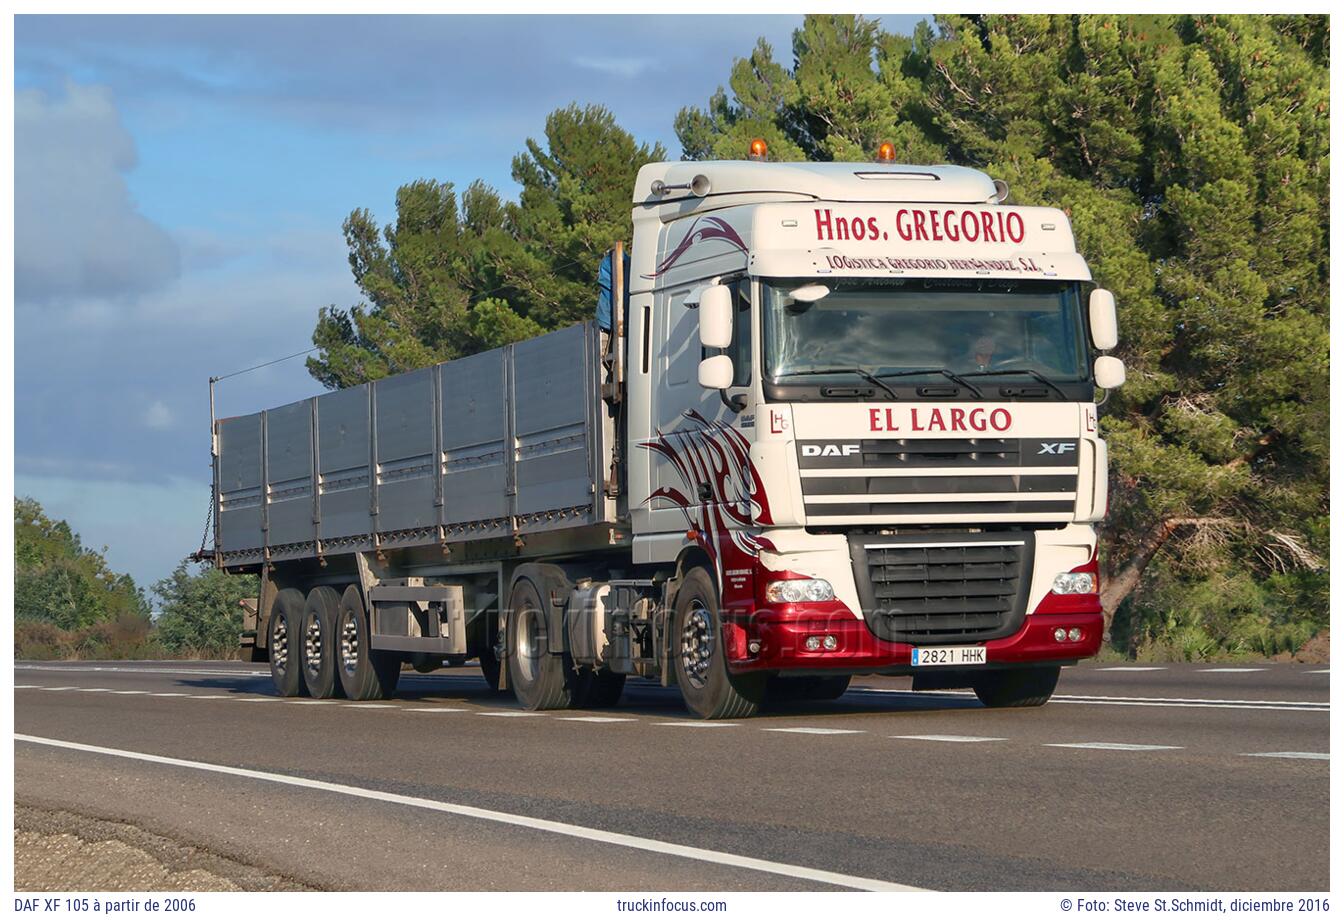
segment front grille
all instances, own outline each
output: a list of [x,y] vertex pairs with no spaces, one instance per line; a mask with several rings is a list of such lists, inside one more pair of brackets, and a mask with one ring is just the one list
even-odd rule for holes
[[1026,531],[985,534],[927,534],[887,537],[865,534],[851,535],[851,551],[866,622],[875,635],[889,641],[919,643],[933,640],[978,641],[1010,635],[1018,630],[1025,612],[1026,591],[1029,587],[1032,534]]

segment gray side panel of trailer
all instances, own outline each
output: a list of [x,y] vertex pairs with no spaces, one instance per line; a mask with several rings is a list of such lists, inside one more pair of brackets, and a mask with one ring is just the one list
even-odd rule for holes
[[266,522],[270,546],[310,542],[314,537],[312,490],[312,455],[311,400],[307,400],[264,412],[266,431],[266,467],[267,481]]
[[369,459],[370,455],[369,387],[365,385],[316,397],[318,426],[318,457],[320,477],[319,524],[321,539],[330,539],[368,534],[370,527]]
[[217,487],[219,538],[222,548],[228,547],[237,549],[259,547],[264,541],[262,530],[262,414],[247,416],[220,420],[217,424],[219,448],[219,480]]
[[434,445],[435,427],[433,369],[427,368],[379,380],[373,384],[377,464],[376,531],[384,533],[436,526]]
[[509,427],[504,348],[494,350],[440,365],[442,447],[442,471],[444,478],[444,523],[449,525],[477,522],[501,522],[510,514],[509,477]]
[[591,322],[514,345],[249,416],[219,421],[219,547],[231,563],[251,563],[278,549],[280,558],[300,558],[335,540],[342,551],[377,541],[403,546],[467,540],[608,522],[615,510],[598,485],[612,456],[613,425],[601,403],[597,329]]

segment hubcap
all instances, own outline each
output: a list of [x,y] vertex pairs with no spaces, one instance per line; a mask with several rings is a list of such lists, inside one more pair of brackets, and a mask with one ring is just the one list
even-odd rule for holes
[[357,626],[352,617],[346,617],[342,623],[340,641],[342,665],[347,674],[353,674],[357,669],[359,661],[359,639]]
[[306,623],[304,637],[305,667],[311,676],[317,677],[321,668],[323,651],[322,647],[321,624],[316,616],[309,616]]
[[538,611],[530,608],[521,608],[515,619],[515,647],[518,653],[518,667],[523,680],[530,683],[537,679],[539,670],[539,660],[546,637]]
[[271,631],[271,657],[276,669],[282,673],[287,669],[288,653],[287,630],[286,618],[280,616],[275,616]]
[[681,648],[681,661],[684,672],[693,687],[700,690],[707,684],[713,649],[713,636],[712,621],[708,612],[697,599],[688,614],[683,628]]

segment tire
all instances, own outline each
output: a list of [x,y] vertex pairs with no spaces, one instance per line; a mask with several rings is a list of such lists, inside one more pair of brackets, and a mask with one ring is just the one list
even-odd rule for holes
[[1060,675],[1060,666],[1047,666],[989,672],[977,676],[972,686],[977,697],[986,706],[992,708],[1015,708],[1038,707],[1045,704],[1054,692]]
[[395,654],[374,650],[370,646],[369,625],[361,590],[357,585],[349,585],[341,596],[339,604],[334,648],[337,653],[334,657],[335,669],[345,694],[350,699],[363,701],[384,699],[394,695],[399,680],[401,661]]
[[623,692],[626,676],[603,669],[584,668],[575,678],[571,698],[572,705],[576,708],[610,708],[616,706]]
[[305,695],[307,690],[302,673],[303,669],[301,660],[302,628],[305,600],[303,593],[297,589],[287,588],[280,591],[275,598],[267,625],[268,635],[268,654],[272,679],[276,692],[283,697],[295,697]]
[[717,592],[710,574],[703,568],[696,567],[687,573],[676,595],[670,641],[675,674],[686,706],[694,717],[710,720],[746,718],[755,714],[765,696],[766,676],[762,674],[735,676],[728,672]]
[[509,599],[507,660],[509,683],[517,700],[524,708],[534,711],[566,708],[571,705],[571,689],[564,656],[551,654],[547,633],[547,623],[541,595],[530,579],[520,578],[514,585]]
[[302,673],[309,695],[319,699],[328,699],[344,695],[337,673],[336,659],[339,653],[336,637],[341,595],[336,589],[329,586],[317,586],[309,592],[304,610],[301,652]]
[[790,678],[773,678],[768,682],[767,697],[771,702],[810,701],[827,701],[837,699],[846,692],[850,684],[851,677],[847,675],[841,676],[821,676]]

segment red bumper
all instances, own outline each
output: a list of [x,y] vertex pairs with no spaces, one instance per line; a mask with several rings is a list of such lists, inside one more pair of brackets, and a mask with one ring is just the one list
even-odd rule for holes
[[[800,604],[760,610],[744,622],[741,618],[727,626],[726,645],[729,651],[729,669],[735,672],[762,670],[832,670],[848,672],[893,671],[910,668],[912,645],[881,640],[873,634],[865,621],[857,618],[844,605]],[[1014,635],[985,642],[987,662],[1009,664],[1077,660],[1094,656],[1100,649],[1103,626],[1099,605],[1075,603],[1078,608],[1097,606],[1095,610],[1079,609],[1072,612],[1033,613],[1025,617],[1023,625]],[[835,650],[808,650],[804,644],[809,636],[835,636]],[[1082,632],[1078,641],[1068,641],[1067,632],[1074,627]],[[1065,630],[1065,642],[1055,639],[1055,629]],[[958,643],[932,640],[925,645],[949,645]],[[758,641],[760,649],[753,654],[750,648]]]

